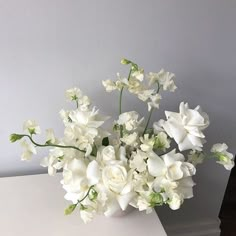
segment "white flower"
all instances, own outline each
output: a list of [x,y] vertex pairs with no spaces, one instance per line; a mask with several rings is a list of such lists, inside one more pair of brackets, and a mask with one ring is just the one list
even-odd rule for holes
[[46,138],[47,142],[52,143],[54,144],[58,142],[58,141],[55,136],[54,133],[53,129],[47,129],[46,132]]
[[150,137],[149,139],[149,134],[145,134],[144,137],[140,137],[140,139],[142,143],[140,146],[141,150],[145,152],[148,152],[152,150],[153,148],[153,146],[155,142],[154,137]]
[[102,171],[102,179],[104,184],[106,188],[115,193],[118,194],[122,193],[123,190],[127,183],[128,179],[128,174],[126,168],[120,164],[114,164],[116,163],[112,164],[111,164],[104,167]]
[[233,157],[234,157],[232,153],[227,152],[228,146],[224,143],[217,143],[216,145],[215,143],[211,149],[211,152],[215,154],[217,159],[219,160],[216,162],[224,166],[227,170],[231,170],[234,166],[234,164]]
[[163,126],[163,124],[166,122],[162,119],[157,122],[154,122],[153,124],[153,128],[154,134],[158,134],[159,132],[163,132],[164,131]]
[[149,111],[153,108],[159,108],[160,101],[162,97],[161,96],[160,94],[156,94],[152,95],[148,98],[150,98],[150,102],[148,102],[148,111]]
[[104,147],[101,152],[102,161],[105,163],[113,161],[116,159],[115,152],[115,150],[113,146],[109,145],[109,146]]
[[144,90],[139,92],[138,94],[138,98],[143,101],[145,102],[146,101],[151,97],[154,92],[154,89],[150,89],[148,90]]
[[83,198],[88,191],[88,190],[92,185],[96,185],[99,181],[101,177],[101,173],[100,172],[98,163],[95,160],[91,161],[87,166],[87,163],[82,159],[72,158],[74,159],[68,160],[68,162],[64,165],[63,172],[63,179],[61,182],[63,185],[63,187],[66,191],[65,199],[71,201],[75,204],[82,198]]
[[140,70],[137,70],[132,73],[131,72],[131,77],[132,77],[139,81],[143,81],[144,77],[144,70],[142,69],[138,69]]
[[196,151],[190,151],[189,155],[188,156],[188,162],[192,163],[195,167],[197,165],[203,163],[205,155],[204,157],[204,154]]
[[159,149],[164,150],[164,151],[170,147],[170,141],[167,137],[167,136],[165,132],[160,132],[156,135],[158,136],[155,136],[154,149]]
[[102,83],[105,88],[107,92],[112,92],[112,91],[117,89],[115,82],[114,82],[110,80],[103,80]]
[[137,129],[138,126],[142,123],[143,119],[143,117],[140,121],[139,119],[138,121],[139,115],[136,111],[129,111],[131,112],[126,112],[119,115],[119,120],[118,118],[117,124],[122,125],[124,125],[125,129],[129,131],[131,131]]
[[79,109],[82,111],[87,111],[91,103],[89,98],[87,97],[89,96],[83,96],[79,99],[78,100]]
[[173,210],[175,210],[179,209],[181,205],[183,202],[183,196],[180,194],[175,193],[177,192],[170,192],[168,195],[169,199],[168,203],[170,208]]
[[52,176],[55,175],[55,174],[57,170],[62,168],[64,163],[63,160],[64,154],[62,150],[58,148],[54,148],[56,149],[51,149],[48,157],[43,158],[40,164],[44,167],[48,167],[48,174]]
[[73,88],[66,90],[66,98],[71,101],[75,100],[75,101],[82,97],[82,93],[80,89],[78,88]]
[[186,162],[184,162],[184,157],[181,153],[177,153],[176,154],[175,149],[170,152],[159,157],[158,155],[153,152],[149,152],[149,158],[147,161],[148,168],[149,172],[151,175],[156,177],[165,176],[167,179],[175,181],[182,179],[182,178],[190,176],[195,175],[196,171],[195,167],[190,163]]
[[86,209],[80,210],[80,216],[84,223],[86,224],[92,221],[96,213],[96,211],[92,208],[87,208],[86,206]]
[[23,125],[23,129],[27,131],[31,134],[40,134],[41,132],[39,125],[33,120],[29,120],[25,121]]
[[158,82],[161,87],[162,85],[163,90],[168,90],[172,92],[177,88],[173,80],[175,76],[174,74],[169,72],[165,72],[164,69],[161,69],[161,71],[157,73],[150,72],[147,76],[147,78],[149,81],[149,85],[153,85],[154,83]]
[[148,158],[147,154],[141,151],[142,150],[137,150],[137,152],[134,152],[132,156],[132,158],[134,159],[130,160],[130,168],[135,169],[139,172],[142,172],[146,170],[146,164],[145,160]]
[[22,146],[24,150],[21,156],[21,160],[31,160],[32,155],[33,155],[37,154],[36,149],[33,144],[29,143],[27,143],[24,139],[21,143],[21,147]]
[[189,150],[187,149],[197,150],[201,151],[203,145],[205,136],[202,132],[209,124],[209,120],[207,114],[201,111],[200,107],[198,106],[194,109],[189,109],[188,104],[184,104],[182,101],[179,108],[180,112],[179,113],[166,111],[165,113],[168,120],[162,124],[164,129],[170,137],[174,139],[178,145],[180,151]]
[[134,132],[128,135],[126,135],[122,138],[120,138],[121,141],[127,145],[131,146],[136,147],[138,143],[137,144],[138,134],[137,132]]

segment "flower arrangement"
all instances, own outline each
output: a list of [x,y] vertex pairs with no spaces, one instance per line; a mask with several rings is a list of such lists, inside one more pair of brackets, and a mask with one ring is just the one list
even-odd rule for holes
[[[159,107],[162,91],[174,92],[177,87],[174,82],[175,74],[162,70],[157,73],[151,72],[147,74],[135,63],[124,58],[121,63],[130,67],[128,77],[123,77],[118,73],[116,81],[107,80],[102,82],[107,92],[118,90],[119,94],[119,117],[114,121],[111,130],[105,130],[102,126],[108,117],[101,116],[96,108],[91,106],[90,100],[77,88],[73,88],[66,91],[66,98],[75,103],[76,108],[72,110],[61,110],[60,115],[65,126],[64,137],[60,139],[56,138],[52,129],[46,130],[46,142],[42,144],[35,141],[35,136],[40,134],[40,128],[35,121],[27,120],[23,126],[26,133],[22,134],[11,134],[10,139],[12,143],[21,140],[21,144],[24,150],[21,156],[22,160],[30,160],[32,155],[37,153],[37,148],[44,147],[49,147],[49,155],[42,160],[41,165],[48,168],[48,175],[54,175],[58,170],[62,170],[63,177],[61,183],[66,192],[65,199],[73,203],[65,211],[66,216],[78,208],[82,220],[86,223],[92,220],[95,214],[103,214],[108,217],[121,210],[125,211],[129,205],[142,211],[151,212],[154,207],[166,204],[173,210],[179,209],[184,200],[193,197],[193,188],[194,184],[192,177],[196,172],[196,165],[209,158],[213,158],[228,170],[234,166],[233,155],[227,151],[227,144],[214,144],[209,154],[203,151],[203,146],[205,142],[205,136],[203,132],[209,124],[208,115],[198,106],[194,109],[189,108],[187,103],[180,103],[179,112],[165,111],[166,119],[154,122],[152,126],[149,125],[152,112]],[[147,108],[149,112],[147,119],[141,118],[136,111],[122,112],[122,95],[125,90],[134,95],[147,104]]]

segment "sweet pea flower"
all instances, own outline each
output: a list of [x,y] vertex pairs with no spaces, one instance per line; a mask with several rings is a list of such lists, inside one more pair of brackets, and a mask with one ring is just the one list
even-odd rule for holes
[[25,121],[23,125],[23,129],[27,131],[32,135],[33,134],[40,134],[41,132],[39,125],[35,122],[37,121],[32,120],[28,120],[26,121]]
[[138,128],[138,126],[142,123],[143,119],[143,118],[139,120],[138,121],[139,117],[139,114],[135,111],[129,111],[131,112],[126,112],[119,115],[119,120],[118,118],[117,124],[122,125],[124,126],[127,131],[132,131]]
[[21,142],[21,146],[22,146],[24,150],[21,156],[21,160],[25,161],[26,160],[31,160],[32,155],[36,155],[37,153],[36,149],[33,144],[29,143],[24,140]]
[[230,153],[227,151],[228,147],[225,143],[216,143],[218,144],[214,144],[211,149],[211,152],[214,153],[214,154],[218,160],[217,163],[218,163],[224,166],[227,170],[231,170],[234,166],[234,164],[233,157],[234,157],[232,153]]
[[202,131],[209,125],[209,119],[206,113],[202,112],[200,106],[198,106],[194,109],[190,109],[187,103],[185,104],[181,101],[179,108],[180,112],[179,113],[167,111],[165,113],[167,119],[162,125],[167,134],[176,141],[177,144],[180,151],[189,150],[187,149],[197,150],[201,151],[203,146],[205,136]]

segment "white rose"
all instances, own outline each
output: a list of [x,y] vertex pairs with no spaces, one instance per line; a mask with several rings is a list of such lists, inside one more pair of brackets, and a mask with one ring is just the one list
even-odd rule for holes
[[105,166],[102,172],[102,179],[104,184],[106,188],[115,193],[120,194],[126,185],[127,183],[127,178],[128,176],[127,171],[125,167],[119,164],[110,164],[112,165]]

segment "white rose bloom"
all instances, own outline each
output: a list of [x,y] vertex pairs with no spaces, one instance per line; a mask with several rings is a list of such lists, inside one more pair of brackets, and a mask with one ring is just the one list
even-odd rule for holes
[[117,89],[115,82],[114,82],[110,80],[103,80],[102,83],[105,88],[107,92],[112,92],[112,91]]
[[106,187],[106,188],[115,193],[120,194],[123,190],[127,183],[128,179],[128,175],[127,171],[125,167],[119,164],[112,164],[104,167],[102,171],[102,178],[103,182]]
[[211,152],[215,154],[217,159],[219,160],[216,162],[224,166],[227,170],[231,170],[234,166],[234,162],[233,159],[234,157],[232,153],[227,152],[228,146],[224,143],[217,143],[216,145],[215,143],[211,149]]
[[82,97],[82,93],[80,89],[78,88],[72,88],[67,90],[66,91],[66,98],[69,100],[74,101],[72,100],[77,100]]
[[33,144],[29,143],[27,143],[24,139],[21,143],[21,147],[22,146],[24,150],[21,156],[21,160],[25,161],[26,160],[31,160],[32,156],[33,155],[37,154],[36,148],[35,148]]
[[27,131],[31,134],[40,134],[41,132],[39,125],[35,122],[37,121],[32,120],[29,120],[25,121],[23,125],[23,129]]
[[139,120],[138,121],[139,115],[136,111],[129,111],[131,112],[126,112],[119,115],[119,120],[118,118],[117,124],[122,125],[124,125],[125,129],[129,131],[135,130],[142,122],[143,120],[143,118]]
[[202,132],[209,124],[209,120],[207,114],[201,111],[200,107],[198,106],[194,109],[189,109],[188,104],[184,104],[182,101],[179,108],[180,112],[179,113],[166,111],[165,113],[168,120],[162,124],[164,129],[169,136],[175,140],[178,145],[180,151],[189,150],[187,149],[197,150],[201,151],[203,144],[205,141],[205,137]]
[[146,170],[146,164],[145,160],[148,158],[147,154],[139,150],[136,151],[138,152],[133,153],[132,158],[134,158],[130,160],[130,168],[135,169],[139,172],[142,172]]

